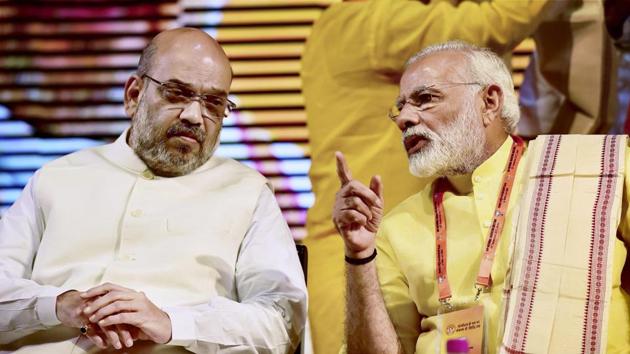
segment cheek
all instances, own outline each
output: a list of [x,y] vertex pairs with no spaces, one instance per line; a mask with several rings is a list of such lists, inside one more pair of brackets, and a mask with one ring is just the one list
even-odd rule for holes
[[223,126],[219,124],[215,124],[211,122],[207,122],[205,126],[206,132],[206,143],[209,145],[214,145],[217,140],[219,139],[220,132]]

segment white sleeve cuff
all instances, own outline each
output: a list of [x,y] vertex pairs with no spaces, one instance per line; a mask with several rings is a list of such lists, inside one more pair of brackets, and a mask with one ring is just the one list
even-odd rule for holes
[[36,312],[37,316],[40,321],[44,326],[49,327],[55,326],[61,324],[56,314],[56,303],[57,297],[61,294],[66,292],[71,289],[58,288],[54,287],[43,287],[39,297],[37,297],[35,307]]
[[47,327],[51,327],[57,325],[61,323],[58,319],[56,315],[56,296],[48,296],[44,297],[39,297],[37,298],[35,307],[37,315],[40,321],[43,325]]
[[171,341],[166,344],[172,345],[183,346],[188,346],[197,340],[194,316],[195,312],[182,307],[172,307],[162,309],[170,316],[172,330]]

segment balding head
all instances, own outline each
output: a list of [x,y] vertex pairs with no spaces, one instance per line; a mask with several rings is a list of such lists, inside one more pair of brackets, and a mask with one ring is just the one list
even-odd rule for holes
[[183,48],[196,48],[198,52],[203,48],[208,50],[213,53],[217,63],[228,68],[231,80],[233,73],[226,54],[216,40],[202,30],[195,28],[177,28],[164,31],[155,36],[144,49],[140,57],[137,71],[137,75],[141,77],[150,72],[156,58],[173,51],[181,50]]

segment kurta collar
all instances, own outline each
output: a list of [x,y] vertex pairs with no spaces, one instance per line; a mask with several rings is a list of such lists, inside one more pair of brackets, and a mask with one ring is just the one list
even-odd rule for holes
[[506,161],[510,152],[513,140],[509,135],[499,149],[480,165],[470,174],[450,176],[448,178],[455,189],[457,194],[462,195],[467,195],[473,191],[473,185],[477,182],[491,178],[500,178],[504,169]]
[[478,167],[474,170],[472,176],[474,182],[476,179],[497,178],[501,178],[504,171],[506,162],[509,156],[513,142],[512,136],[508,136],[499,149]]
[[[154,176],[150,169],[147,166],[136,154],[127,142],[127,138],[129,131],[128,127],[114,142],[103,147],[103,154],[105,158],[116,165],[121,167],[128,171],[138,175],[142,175],[148,178],[161,178],[158,176]],[[194,174],[208,169],[218,164],[219,160],[214,153],[213,156],[204,164],[189,174]]]

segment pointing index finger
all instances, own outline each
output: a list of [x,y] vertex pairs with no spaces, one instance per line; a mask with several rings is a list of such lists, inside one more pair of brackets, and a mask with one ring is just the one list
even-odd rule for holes
[[345,185],[351,181],[352,179],[351,173],[348,167],[344,157],[342,153],[340,151],[336,151],[335,153],[337,169],[337,173],[342,186]]

